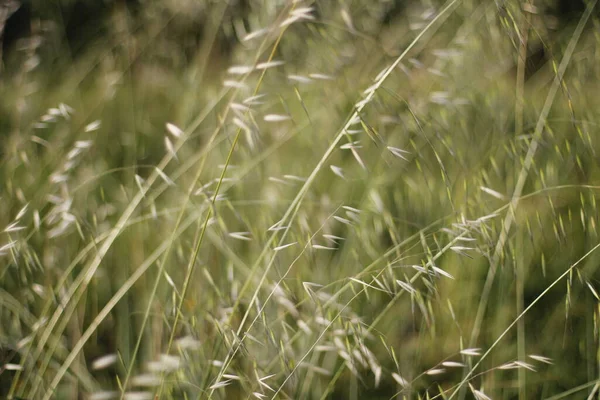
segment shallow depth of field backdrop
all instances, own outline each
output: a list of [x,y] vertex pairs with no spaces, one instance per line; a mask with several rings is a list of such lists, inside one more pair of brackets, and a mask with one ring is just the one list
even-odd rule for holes
[[469,399],[600,398],[600,246],[598,211],[599,179],[600,6],[593,1],[525,0],[380,0],[252,0],[18,1],[1,2],[0,26],[4,30],[0,82],[0,397],[18,399]]

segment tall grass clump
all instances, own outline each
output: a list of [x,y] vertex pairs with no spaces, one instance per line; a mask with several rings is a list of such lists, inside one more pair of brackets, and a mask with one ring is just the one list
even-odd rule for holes
[[31,34],[3,56],[0,83],[0,231],[0,397],[14,399],[268,399],[460,399],[597,398],[600,394],[598,209],[598,83],[600,62],[597,1],[586,2],[580,11],[563,19],[556,2],[537,0],[517,2],[463,0],[402,2],[386,1],[159,1],[115,2],[96,18],[98,30],[87,34],[84,44],[71,41],[66,16],[73,2],[55,0],[52,4],[32,2],[36,15]]

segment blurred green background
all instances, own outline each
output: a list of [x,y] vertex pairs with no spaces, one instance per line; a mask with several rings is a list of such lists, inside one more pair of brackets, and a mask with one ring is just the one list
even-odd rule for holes
[[331,399],[448,398],[600,398],[598,228],[598,143],[599,6],[585,1],[364,1],[195,1],[191,0],[23,1],[1,3],[2,59],[0,74],[0,316],[0,396],[11,398],[250,398]]

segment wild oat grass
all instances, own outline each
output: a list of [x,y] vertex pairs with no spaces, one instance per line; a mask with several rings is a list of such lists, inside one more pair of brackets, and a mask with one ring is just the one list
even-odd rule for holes
[[[226,2],[146,2],[134,16],[118,6],[107,21],[107,33],[75,55],[66,45],[59,26],[45,26],[7,59],[0,84],[1,178],[0,395],[7,398],[172,399],[213,398],[363,399],[420,398],[464,399],[593,398],[600,396],[598,246],[598,107],[599,43],[595,0],[572,23],[553,22],[542,0],[521,3],[463,0],[413,2],[395,15],[390,1],[300,1],[247,2],[245,12]],[[527,55],[543,43],[546,62],[533,68]],[[189,39],[195,21],[203,21],[202,38]]]

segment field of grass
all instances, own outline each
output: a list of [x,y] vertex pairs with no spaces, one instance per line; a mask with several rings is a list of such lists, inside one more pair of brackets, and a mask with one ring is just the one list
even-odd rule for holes
[[[542,1],[416,0],[386,19],[392,1],[247,1],[245,9],[219,1],[144,1],[135,14],[115,5],[95,39],[76,49],[65,40],[64,23],[38,23],[33,37],[4,58],[0,86],[0,397],[16,399],[538,399],[600,399],[600,242],[598,233],[600,86],[600,33],[596,0],[571,20],[553,20]],[[534,68],[526,55],[544,47],[545,60]],[[191,33],[200,22],[201,36]]]

